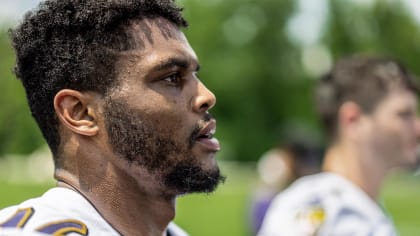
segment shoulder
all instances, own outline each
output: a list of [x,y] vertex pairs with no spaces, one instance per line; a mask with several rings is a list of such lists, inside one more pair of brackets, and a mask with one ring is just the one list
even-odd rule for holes
[[271,208],[282,207],[290,207],[306,205],[318,205],[326,199],[330,197],[330,195],[334,193],[335,186],[330,175],[325,173],[321,173],[300,178],[293,183],[286,189],[276,196],[271,207]]
[[[380,210],[377,210],[378,206],[373,201],[368,199],[365,193],[359,190],[348,181],[341,177],[330,173],[322,173],[316,175],[305,177],[300,179],[293,184],[285,191],[279,194],[271,205],[264,223],[261,236],[272,235],[340,235],[344,233],[350,233],[350,235],[369,235],[365,232],[373,232],[379,227],[387,227],[392,229],[392,225]],[[392,233],[383,235],[394,235]]]
[[188,236],[188,234],[182,229],[177,225],[175,223],[171,222],[169,223],[171,224],[169,224],[167,229],[168,233],[168,235],[173,236]]
[[118,235],[114,229],[106,222],[89,202],[81,195],[73,190],[62,188],[53,188],[45,193],[44,195],[38,198],[30,199],[18,205],[6,208],[0,212],[0,227],[7,230],[14,229],[28,231],[34,231],[40,233],[54,234],[56,232],[76,232],[80,235],[88,235],[86,234],[97,235],[103,232],[110,232],[106,235]]
[[259,234],[260,236],[277,235],[311,235],[317,232],[317,231],[326,219],[325,194],[327,191],[326,186],[330,186],[324,183],[329,181],[327,176],[323,174],[314,175],[303,177],[294,182],[292,185],[282,192],[275,198],[270,206],[266,216],[261,230]]

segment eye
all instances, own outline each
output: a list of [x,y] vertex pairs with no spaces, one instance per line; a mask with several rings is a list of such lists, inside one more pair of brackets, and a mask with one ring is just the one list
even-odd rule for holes
[[162,79],[162,81],[163,81],[171,85],[178,86],[180,86],[182,83],[182,78],[180,74],[179,73],[175,73],[170,75]]
[[410,110],[404,110],[402,111],[401,111],[397,114],[402,118],[407,119],[415,116],[416,113]]

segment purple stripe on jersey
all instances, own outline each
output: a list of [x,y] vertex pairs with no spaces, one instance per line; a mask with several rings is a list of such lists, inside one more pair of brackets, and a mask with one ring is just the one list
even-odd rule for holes
[[33,208],[28,208],[24,209],[20,209],[10,218],[5,222],[1,224],[0,223],[0,227],[5,227],[22,228],[33,214],[34,212]]
[[64,221],[62,222],[53,223],[36,230],[39,232],[50,234],[53,234],[57,232],[57,231],[61,231],[63,233],[69,233],[71,232],[78,233],[82,235],[87,235],[87,230],[86,226],[81,223],[69,221]]

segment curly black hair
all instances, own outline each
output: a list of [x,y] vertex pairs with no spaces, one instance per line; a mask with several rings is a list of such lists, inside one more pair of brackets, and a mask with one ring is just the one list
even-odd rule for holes
[[172,0],[48,0],[43,2],[35,9],[27,13],[20,25],[9,31],[16,54],[16,63],[15,72],[25,88],[29,106],[36,121],[54,156],[56,156],[60,143],[60,136],[58,130],[58,120],[54,110],[53,100],[57,92],[66,88],[81,91],[92,91],[104,94],[114,85],[116,78],[116,64],[119,52],[130,50],[135,46],[129,44],[134,36],[130,34],[130,22],[150,18],[162,17],[180,27],[187,27],[187,22],[181,14],[182,9],[177,7]]

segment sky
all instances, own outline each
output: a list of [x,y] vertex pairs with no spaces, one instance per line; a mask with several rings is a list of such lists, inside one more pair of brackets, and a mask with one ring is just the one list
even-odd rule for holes
[[8,24],[13,23],[19,20],[27,10],[34,8],[40,1],[41,0],[0,0],[0,24]]

